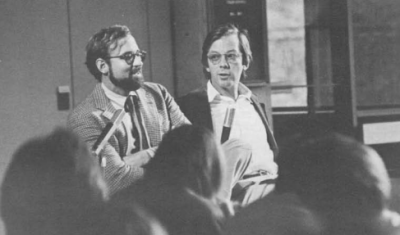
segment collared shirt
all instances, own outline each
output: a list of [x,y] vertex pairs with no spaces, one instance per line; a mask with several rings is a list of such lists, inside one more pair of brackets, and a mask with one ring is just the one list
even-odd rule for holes
[[274,155],[268,143],[266,129],[261,118],[253,106],[251,99],[252,93],[248,88],[241,83],[239,85],[238,96],[236,100],[226,96],[221,95],[213,86],[209,80],[207,86],[207,90],[208,100],[210,104],[211,113],[214,131],[217,140],[221,140],[222,128],[227,108],[231,107],[235,107],[235,114],[230,134],[230,138],[237,138],[251,145],[253,153],[253,157],[246,173],[246,174],[250,174],[259,170],[265,170],[273,174],[277,174],[277,166],[273,159]]
[[[114,92],[109,89],[102,83],[101,82],[101,86],[107,98],[108,98],[115,109],[124,109],[124,106],[127,98],[126,96],[122,96]],[[123,118],[122,122],[125,126],[127,130],[126,131],[127,135],[128,141],[126,155],[132,154],[131,153],[134,148],[135,150],[135,142],[136,142],[132,134],[131,135],[133,126],[131,117],[127,112]]]

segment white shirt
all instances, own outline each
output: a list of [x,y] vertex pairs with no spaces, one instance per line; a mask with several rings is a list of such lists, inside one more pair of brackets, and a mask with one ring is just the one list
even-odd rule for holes
[[[107,98],[108,98],[115,109],[124,109],[124,106],[127,98],[126,96],[122,96],[114,92],[109,89],[102,83],[101,86]],[[129,113],[126,113],[122,120],[122,122],[126,128],[127,138],[128,139],[127,150],[125,154],[127,155],[131,154],[131,153],[135,146],[135,140],[132,134],[131,135],[133,126],[131,117],[130,117]]]
[[230,138],[237,138],[251,145],[253,153],[253,157],[246,173],[247,174],[260,170],[265,170],[273,174],[277,174],[277,166],[273,159],[274,155],[268,143],[266,129],[261,118],[255,109],[252,103],[251,98],[252,93],[247,87],[240,83],[239,86],[239,94],[236,100],[226,96],[220,95],[218,91],[213,86],[209,80],[207,86],[207,90],[208,100],[210,104],[214,133],[217,139],[220,140],[221,138],[223,124],[225,117],[226,111],[229,106],[234,106],[236,110],[230,134]]

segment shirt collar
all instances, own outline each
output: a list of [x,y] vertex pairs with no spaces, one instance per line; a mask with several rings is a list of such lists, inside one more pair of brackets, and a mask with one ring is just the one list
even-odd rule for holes
[[107,98],[109,98],[111,101],[121,107],[118,108],[124,108],[125,102],[127,97],[126,96],[122,96],[112,91],[105,86],[104,83],[101,83],[101,86],[104,91],[105,94]]
[[[208,102],[210,102],[214,100],[216,98],[221,96],[221,95],[215,88],[211,83],[210,79],[207,83],[207,90]],[[250,89],[246,87],[243,83],[239,83],[238,89],[239,95],[239,97],[243,97],[249,100],[251,100],[252,93]]]
[[219,93],[214,87],[211,83],[210,79],[207,83],[207,90],[208,102],[210,102],[214,100],[216,98],[222,96]]
[[239,95],[239,96],[243,96],[248,99],[250,100],[252,95],[252,94],[251,90],[242,83],[239,83],[238,89]]

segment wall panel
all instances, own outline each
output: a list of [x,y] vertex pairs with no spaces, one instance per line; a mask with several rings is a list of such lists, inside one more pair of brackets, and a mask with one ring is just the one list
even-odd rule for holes
[[84,64],[85,58],[85,47],[90,37],[95,33],[102,28],[117,24],[122,24],[129,27],[138,44],[141,49],[145,50],[149,53],[144,65],[144,75],[146,80],[160,83],[173,93],[172,69],[171,54],[171,43],[169,1],[155,0],[148,1],[144,0],[133,1],[129,0],[117,0],[113,1],[99,0],[89,0],[83,1],[69,0],[71,25],[71,34],[73,66],[74,100],[75,105],[84,99],[92,90],[97,81],[94,78],[88,71]]
[[[49,133],[56,126],[65,124],[68,111],[57,111],[56,87],[63,85],[70,85],[70,72],[66,5],[65,1],[45,0],[26,1],[22,0],[0,0],[0,7],[0,83],[0,147],[1,151],[0,162],[0,181],[2,182],[4,173],[14,151],[26,140],[35,136]],[[0,227],[0,234],[4,234],[3,227]]]

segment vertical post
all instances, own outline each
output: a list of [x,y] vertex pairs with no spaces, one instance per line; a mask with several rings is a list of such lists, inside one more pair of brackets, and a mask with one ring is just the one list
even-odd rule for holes
[[313,63],[312,42],[311,37],[312,33],[311,30],[312,30],[311,26],[310,26],[306,24],[305,27],[305,58],[307,85],[307,105],[308,115],[313,116],[314,116],[316,112],[315,101],[315,86],[313,69],[314,63]]
[[354,137],[357,124],[357,115],[356,104],[355,81],[354,62],[353,43],[352,21],[350,0],[330,0],[329,4],[330,8],[330,33],[332,64],[332,78],[335,85],[334,88],[335,125],[337,131]]
[[267,0],[263,0],[262,3],[262,31],[263,37],[262,35],[263,49],[263,64],[261,65],[263,74],[260,76],[263,76],[264,80],[266,83],[266,85],[264,89],[265,98],[263,102],[264,102],[265,106],[265,110],[272,129],[273,129],[274,124],[273,123],[273,118],[272,101],[271,99],[272,95],[272,91],[271,80],[269,70],[270,72],[269,63],[269,50],[268,27],[267,4]]

